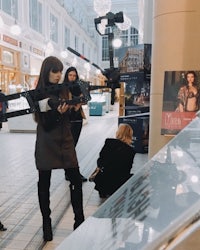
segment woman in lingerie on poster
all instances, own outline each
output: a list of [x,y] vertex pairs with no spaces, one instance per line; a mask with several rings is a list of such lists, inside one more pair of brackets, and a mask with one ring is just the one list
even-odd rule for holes
[[196,112],[199,108],[199,91],[196,82],[196,73],[193,71],[189,71],[186,73],[186,77],[187,85],[183,86],[179,89],[177,98],[178,100],[178,105],[176,111],[179,112]]

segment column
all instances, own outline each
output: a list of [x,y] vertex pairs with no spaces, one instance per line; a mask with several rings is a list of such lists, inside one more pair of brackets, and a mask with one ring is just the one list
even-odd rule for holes
[[163,98],[164,76],[165,71],[197,70],[200,70],[199,48],[200,48],[200,0],[154,0],[153,12],[152,54],[152,64],[151,85],[150,108],[150,129],[149,152],[149,159],[160,150],[172,137],[167,137],[160,134],[161,128],[162,106]]

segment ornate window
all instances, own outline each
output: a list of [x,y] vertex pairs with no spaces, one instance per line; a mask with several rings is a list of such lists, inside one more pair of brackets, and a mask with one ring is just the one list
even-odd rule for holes
[[74,42],[76,52],[77,51],[79,51],[79,40],[78,36],[75,35]]
[[[124,31],[120,31],[120,36],[119,34],[121,41],[122,39],[122,46],[124,47],[136,45],[138,44],[138,30],[133,27],[132,27],[129,29]],[[108,35],[104,35],[102,38],[102,61],[108,61],[109,59],[109,48],[108,39]],[[110,28],[106,28],[105,34],[109,34],[107,33],[112,32],[111,30],[107,30]]]
[[53,42],[58,43],[58,18],[56,17],[51,13],[50,14],[50,38]]
[[133,27],[131,27],[130,32],[130,44],[131,46],[139,44],[138,43],[138,30]]
[[64,31],[64,48],[67,49],[67,47],[71,46],[70,45],[70,29],[65,26]]
[[16,19],[18,19],[18,0],[2,0],[0,1],[1,3],[1,8],[2,10]]
[[30,27],[36,31],[42,34],[42,4],[37,0],[29,0],[29,17]]

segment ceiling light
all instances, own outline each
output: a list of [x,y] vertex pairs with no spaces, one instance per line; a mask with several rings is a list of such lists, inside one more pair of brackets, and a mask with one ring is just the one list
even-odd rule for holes
[[118,38],[117,38],[113,40],[112,43],[112,44],[114,48],[118,48],[121,47],[122,43],[122,40]]
[[60,54],[62,58],[66,59],[68,56],[68,54],[66,50],[63,51],[62,50]]
[[100,16],[104,15],[110,11],[111,9],[111,0],[94,0],[93,4],[95,12]]
[[15,24],[10,27],[10,31],[13,35],[17,35],[17,36],[21,34],[21,27],[17,24]]
[[54,48],[52,43],[50,42],[48,42],[46,47],[45,52],[46,55],[50,55],[54,52]]

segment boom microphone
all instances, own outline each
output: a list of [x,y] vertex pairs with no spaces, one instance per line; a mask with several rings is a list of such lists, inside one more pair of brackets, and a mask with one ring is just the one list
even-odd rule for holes
[[[116,68],[112,67],[108,69],[102,70],[99,66],[94,63],[91,63],[91,65],[92,65],[101,71],[102,74],[107,78],[106,83],[107,86],[95,86],[95,89],[105,88],[106,87],[111,89],[111,105],[113,105],[115,101],[115,90],[116,88],[120,88],[120,73],[119,68]],[[90,60],[85,57],[76,51],[69,47],[67,47],[68,50],[77,56],[86,61],[90,63]],[[91,91],[91,86],[90,89]]]
[[67,47],[68,50],[76,55],[82,59],[88,62],[89,62],[91,61],[76,51],[69,47]]
[[90,63],[92,64],[90,65],[92,65],[101,71],[102,74],[104,74],[104,72],[97,64],[89,62],[91,61],[76,51],[71,48],[72,47],[67,47],[68,50],[77,56],[86,61]]

